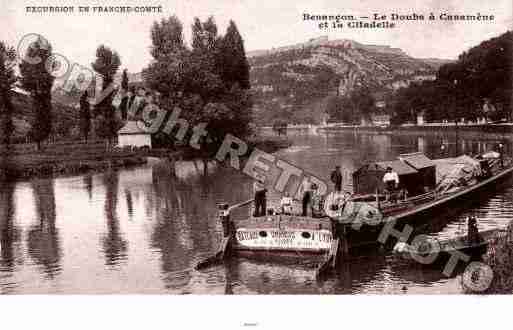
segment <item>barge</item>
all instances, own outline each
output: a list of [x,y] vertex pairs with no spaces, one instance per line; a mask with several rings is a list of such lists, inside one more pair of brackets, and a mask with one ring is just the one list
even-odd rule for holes
[[[354,186],[355,191],[351,194],[332,193],[323,199],[324,214],[320,217],[278,214],[272,214],[235,221],[230,216],[235,209],[253,204],[253,199],[235,205],[219,204],[219,217],[223,227],[223,240],[220,248],[215,255],[197,264],[196,269],[200,269],[222,260],[231,255],[277,254],[303,258],[305,255],[321,257],[321,263],[317,272],[319,276],[328,269],[336,267],[337,263],[345,259],[358,248],[378,244],[391,249],[399,240],[388,240],[386,245],[379,239],[386,225],[394,229],[396,233],[409,231],[405,226],[423,225],[432,221],[432,217],[457,204],[464,200],[468,200],[487,190],[493,190],[513,174],[513,163],[495,155],[489,158],[484,157],[438,160],[438,165],[443,161],[460,164],[453,168],[479,170],[479,174],[462,171],[466,176],[466,181],[459,176],[450,181],[451,173],[445,174],[433,185],[434,174],[432,164],[416,153],[407,155],[394,166],[407,165],[415,169],[406,171],[411,180],[415,180],[413,173],[418,173],[417,183],[405,181],[403,188],[394,199],[384,195],[380,189],[380,180],[374,180],[374,194],[358,193],[358,185]],[[487,249],[485,244],[478,249]],[[472,169],[477,163],[481,166]],[[409,240],[403,239],[405,243]]]

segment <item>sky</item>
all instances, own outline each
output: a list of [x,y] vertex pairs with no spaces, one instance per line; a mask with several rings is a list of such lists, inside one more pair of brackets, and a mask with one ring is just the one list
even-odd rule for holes
[[[88,66],[93,61],[97,45],[104,44],[117,51],[121,55],[122,67],[132,72],[140,72],[150,61],[150,29],[153,22],[172,15],[177,15],[184,25],[185,40],[190,41],[192,23],[195,16],[203,20],[211,15],[215,17],[220,32],[224,33],[230,19],[234,20],[244,40],[246,51],[265,49],[299,43],[325,35],[332,39],[349,39],[366,44],[380,44],[400,48],[413,57],[455,59],[462,52],[485,40],[513,29],[513,5],[511,0],[345,0],[208,0],[129,0],[111,1],[69,0],[40,0],[36,1],[18,0],[0,0],[0,20],[1,24],[0,39],[15,47],[25,35],[31,33],[41,34],[51,42],[54,51],[64,55],[70,62]],[[428,15],[431,11],[437,16],[443,12],[451,14],[494,15],[496,20],[487,22],[405,21],[395,22],[397,26],[391,29],[336,29],[322,30],[317,27],[319,22],[303,21],[303,13],[313,14],[371,16],[375,13],[387,15],[394,13],[405,15],[414,13]],[[97,6],[100,2],[102,6],[162,6],[162,13],[133,14],[34,13],[26,13],[25,6]]]

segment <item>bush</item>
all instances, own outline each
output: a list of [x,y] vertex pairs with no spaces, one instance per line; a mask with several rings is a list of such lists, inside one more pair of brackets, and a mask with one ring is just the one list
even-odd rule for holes
[[513,276],[512,272],[513,268],[513,223],[512,221],[508,227],[507,235],[505,235],[498,240],[496,244],[490,246],[490,251],[487,262],[493,271],[494,275],[490,288],[488,289],[486,293],[491,294],[513,294]]

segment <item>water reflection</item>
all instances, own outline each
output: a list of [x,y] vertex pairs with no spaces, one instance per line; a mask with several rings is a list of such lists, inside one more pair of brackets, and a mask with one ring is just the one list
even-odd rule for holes
[[133,219],[134,211],[133,200],[131,191],[129,189],[125,189],[124,191],[126,202],[127,209],[129,221]]
[[101,240],[104,254],[105,254],[105,263],[110,266],[119,264],[119,263],[127,259],[128,242],[123,236],[120,230],[119,220],[117,216],[118,191],[119,185],[119,173],[116,171],[109,171],[103,175],[103,184],[106,190],[105,197],[104,212],[107,224],[107,234],[104,234]]
[[62,254],[59,237],[59,231],[56,227],[56,211],[54,183],[53,179],[46,178],[44,179],[34,179],[31,184],[33,192],[37,224],[31,226],[28,231],[27,240],[28,253],[35,263],[43,267],[43,273],[51,279],[61,271],[61,267],[60,263]]
[[[0,186],[0,293],[62,292],[67,293],[144,293],[287,294],[411,293],[460,292],[458,273],[447,279],[438,269],[427,269],[402,263],[378,251],[373,251],[347,262],[332,277],[316,282],[314,262],[237,259],[201,272],[193,271],[192,266],[200,259],[216,251],[223,231],[217,217],[217,202],[235,203],[251,197],[252,180],[235,170],[201,162],[181,162],[172,167],[169,162],[164,161],[137,168],[71,177],[35,180]],[[364,134],[349,132],[323,135],[296,135],[293,147],[278,152],[278,157],[329,181],[328,175],[337,163],[349,174],[366,161],[392,159],[401,153],[423,150],[431,159],[442,156],[440,145],[445,144],[444,156],[454,156],[456,151],[472,154],[493,148],[502,139],[479,136],[440,134]],[[472,214],[478,218],[481,230],[504,226],[513,218],[513,179],[489,193],[449,209],[415,229],[441,239],[458,234],[465,217]],[[344,176],[343,188],[351,191],[351,176]],[[268,196],[271,202],[281,196],[271,189]],[[247,209],[234,214],[235,220],[247,215]],[[50,281],[40,281],[41,274]],[[510,151],[512,141],[507,141]]]
[[21,230],[15,225],[14,220],[15,207],[14,198],[15,184],[11,182],[3,182],[0,186],[0,245],[1,249],[0,254],[0,266],[2,271],[13,271],[15,264],[15,246],[19,241],[21,237]]
[[85,174],[83,178],[83,181],[85,189],[89,198],[89,200],[91,200],[93,196],[93,179],[92,174]]

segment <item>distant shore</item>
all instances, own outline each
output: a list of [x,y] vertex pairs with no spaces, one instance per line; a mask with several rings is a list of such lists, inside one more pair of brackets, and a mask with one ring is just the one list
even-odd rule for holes
[[460,124],[456,125],[453,123],[437,123],[435,124],[412,125],[389,126],[372,126],[346,125],[344,126],[340,125],[326,126],[317,128],[318,131],[330,132],[343,131],[383,133],[404,132],[418,133],[431,132],[473,132],[496,134],[509,134],[513,135],[513,123],[487,124]]

